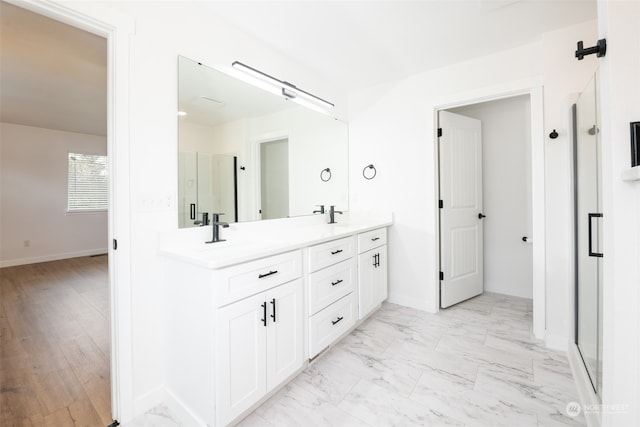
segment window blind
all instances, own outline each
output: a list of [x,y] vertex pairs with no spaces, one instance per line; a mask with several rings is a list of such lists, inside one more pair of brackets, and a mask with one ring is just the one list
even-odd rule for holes
[[107,156],[75,153],[68,153],[68,211],[96,210],[108,209],[108,183]]

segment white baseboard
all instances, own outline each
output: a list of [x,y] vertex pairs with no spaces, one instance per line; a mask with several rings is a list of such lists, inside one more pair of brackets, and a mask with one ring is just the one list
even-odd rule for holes
[[155,388],[148,392],[136,398],[133,405],[134,413],[134,418],[145,413],[151,409],[159,405],[165,401],[166,393],[165,388],[161,386]]
[[106,248],[93,249],[73,252],[62,253],[42,256],[0,261],[0,268],[38,263],[73,258],[106,254],[108,253],[108,249]]
[[569,346],[569,342],[567,338],[563,336],[554,335],[546,333],[544,338],[545,346],[551,349],[561,351],[567,353]]
[[182,401],[169,390],[165,388],[165,395],[166,397],[165,402],[170,412],[180,424],[180,425],[198,427],[207,427],[207,424],[193,413]]
[[[580,400],[582,408],[598,408],[600,403],[594,391],[578,349],[575,343],[570,343],[567,355]],[[600,412],[588,411],[584,411],[584,415],[587,422],[588,427],[601,427],[602,423]]]
[[433,305],[430,301],[421,301],[414,297],[392,292],[390,292],[387,300],[388,302],[415,309],[432,313],[436,313],[437,309],[434,310]]

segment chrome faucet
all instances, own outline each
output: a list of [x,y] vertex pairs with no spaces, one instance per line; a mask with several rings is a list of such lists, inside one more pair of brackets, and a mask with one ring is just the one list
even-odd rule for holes
[[203,212],[202,215],[202,220],[198,220],[194,221],[194,225],[205,226],[209,224],[208,214],[207,212]]
[[229,224],[225,222],[219,222],[219,216],[225,214],[221,213],[212,213],[212,222],[211,222],[213,230],[212,240],[204,243],[213,243],[225,241],[225,239],[220,239],[219,228],[220,226],[224,228],[228,228]]
[[336,211],[334,205],[331,205],[330,208],[329,213],[330,219],[329,224],[333,224],[336,223],[334,214],[338,213],[339,214],[343,214],[343,212],[341,211]]
[[314,215],[316,213],[324,214],[325,212],[325,206],[323,205],[315,205],[317,206],[321,209],[317,210],[315,210],[313,211]]

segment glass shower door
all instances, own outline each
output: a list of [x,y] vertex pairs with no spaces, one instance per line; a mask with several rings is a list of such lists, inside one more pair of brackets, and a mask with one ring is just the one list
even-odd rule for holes
[[576,251],[576,323],[575,340],[595,392],[599,396],[601,392],[602,339],[602,271],[601,230],[602,226],[601,177],[601,144],[599,134],[597,103],[597,80],[595,75],[580,96],[574,108],[574,148]]

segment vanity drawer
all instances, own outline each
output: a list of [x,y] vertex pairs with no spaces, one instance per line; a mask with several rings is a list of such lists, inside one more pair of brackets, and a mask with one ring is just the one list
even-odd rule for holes
[[356,306],[354,293],[349,294],[310,318],[309,329],[309,358],[313,358],[321,351],[330,345],[343,334],[349,330],[356,323]]
[[309,275],[309,311],[310,315],[314,314],[353,291],[355,287],[356,275],[356,269],[354,259],[350,259],[315,272]]
[[381,228],[358,234],[358,253],[362,253],[374,248],[381,246],[387,243],[387,227]]
[[213,278],[215,306],[219,307],[266,290],[276,286],[301,277],[302,273],[302,252],[298,250],[241,264],[216,271]]
[[355,250],[353,236],[340,239],[309,247],[309,271],[313,272],[323,268],[337,263],[353,257]]

